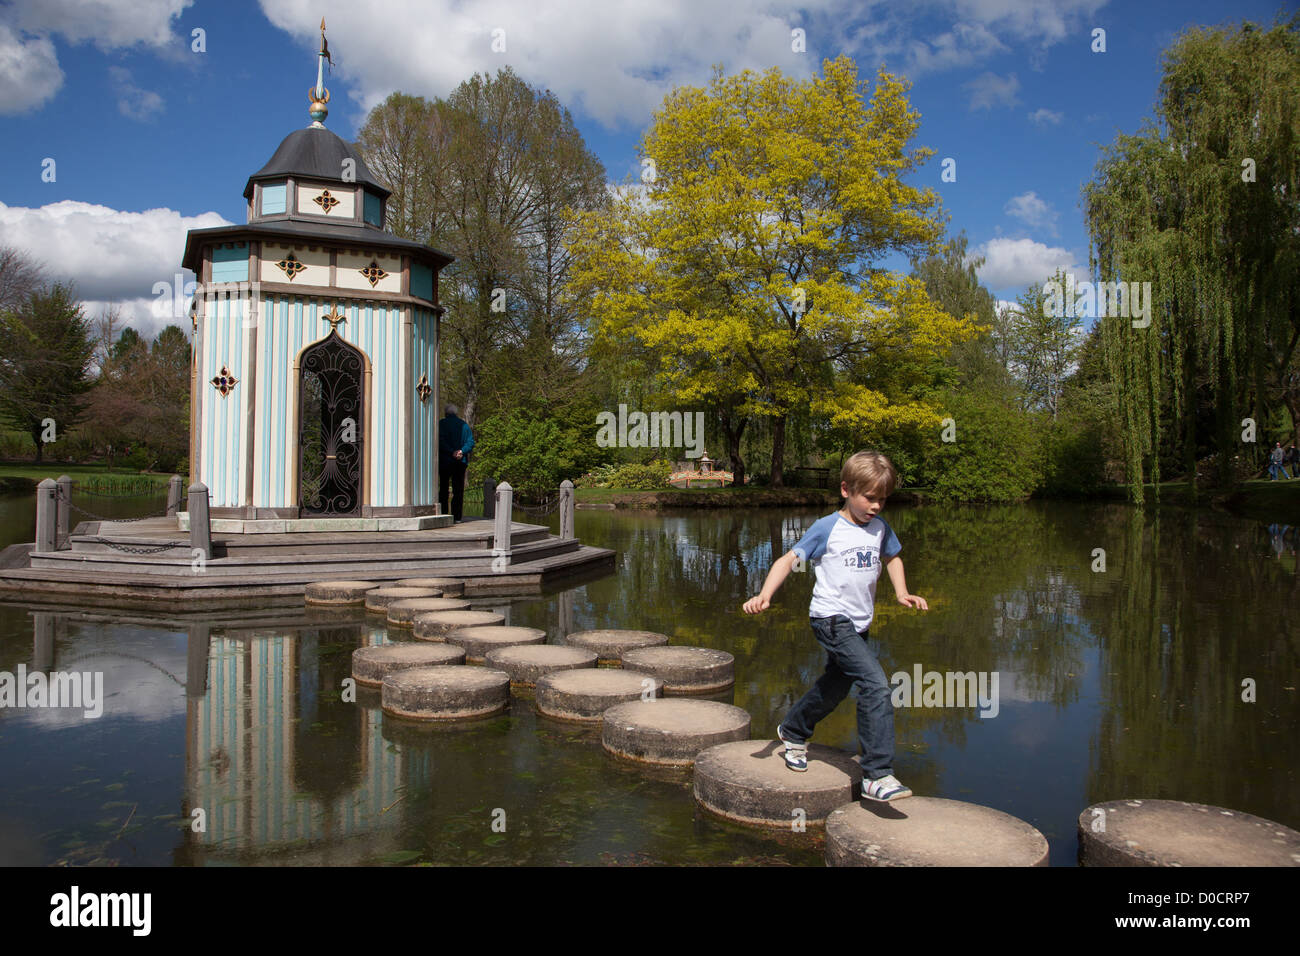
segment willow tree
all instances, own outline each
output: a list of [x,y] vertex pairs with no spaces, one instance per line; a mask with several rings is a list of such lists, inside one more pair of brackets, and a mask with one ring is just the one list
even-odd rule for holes
[[1195,29],[1184,34],[1166,54],[1155,123],[1148,120],[1137,135],[1121,137],[1103,153],[1094,178],[1083,190],[1090,236],[1090,264],[1105,281],[1150,282],[1153,295],[1149,326],[1115,314],[1100,318],[1108,365],[1117,387],[1132,500],[1142,504],[1144,478],[1159,483],[1160,397],[1166,390],[1171,396],[1170,416],[1181,440],[1184,471],[1195,488],[1196,390],[1203,383],[1213,396],[1220,485],[1232,482],[1232,460],[1241,449],[1242,420],[1252,416],[1260,429],[1279,402],[1291,411],[1292,427],[1300,433],[1300,380],[1296,366],[1300,327],[1300,205],[1300,17],[1263,32],[1251,23],[1236,29]]
[[644,189],[641,201],[623,200],[609,215],[589,216],[578,239],[573,289],[589,295],[597,335],[652,347],[664,387],[681,404],[705,399],[718,411],[734,469],[743,472],[739,432],[751,418],[767,418],[773,437],[771,481],[782,485],[787,419],[796,407],[808,408],[815,424],[870,439],[892,428],[937,427],[940,417],[920,393],[933,376],[936,356],[975,332],[966,317],[947,316],[930,301],[920,280],[883,269],[880,261],[891,254],[922,255],[932,251],[942,233],[935,194],[902,181],[933,151],[906,148],[920,121],[906,100],[906,83],[881,70],[869,106],[852,59],[824,60],[822,74],[800,84],[773,68],[760,76],[749,70],[727,78],[717,66],[708,89],[685,87],[671,91],[641,141]]

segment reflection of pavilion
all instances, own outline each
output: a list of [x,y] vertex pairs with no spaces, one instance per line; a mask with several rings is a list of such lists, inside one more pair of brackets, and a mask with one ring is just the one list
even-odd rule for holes
[[198,864],[211,856],[259,857],[303,845],[313,863],[344,863],[372,859],[391,847],[373,838],[383,830],[397,832],[400,815],[387,816],[408,785],[423,786],[429,770],[418,754],[400,752],[381,737],[379,710],[330,698],[339,693],[351,655],[339,655],[345,662],[343,669],[321,666],[317,644],[347,638],[351,644],[380,642],[370,629],[359,627],[242,637],[224,636],[211,638],[207,688],[188,699],[185,815],[200,807],[206,811],[206,832],[189,832],[190,848]]

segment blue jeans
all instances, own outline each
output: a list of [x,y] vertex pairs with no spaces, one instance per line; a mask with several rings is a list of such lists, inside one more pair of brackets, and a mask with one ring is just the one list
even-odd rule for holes
[[[1270,480],[1281,480],[1287,478],[1284,470],[1281,464],[1273,462],[1270,462],[1269,468],[1270,476]],[[1280,474],[1281,479],[1278,478]]]
[[788,739],[795,743],[809,741],[817,723],[832,712],[848,693],[851,687],[856,689],[859,757],[865,780],[875,780],[891,774],[894,751],[894,718],[890,684],[878,659],[881,648],[879,642],[869,637],[869,628],[859,633],[846,616],[836,615],[830,618],[810,618],[815,637],[828,654],[826,669],[813,686],[790,710],[781,725]]

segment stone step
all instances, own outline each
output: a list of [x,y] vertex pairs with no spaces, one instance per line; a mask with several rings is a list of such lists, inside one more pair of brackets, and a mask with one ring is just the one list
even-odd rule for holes
[[[202,572],[194,572],[192,576],[267,575],[302,573],[304,580],[318,580],[328,577],[374,572],[391,577],[414,577],[417,573],[466,572],[480,574],[493,572],[493,558],[489,550],[447,551],[440,549],[420,552],[384,551],[357,552],[342,556],[325,550],[276,556],[216,557],[206,561]],[[81,567],[123,571],[135,574],[174,576],[192,569],[192,558],[187,544],[150,555],[135,555],[106,547],[103,552],[71,551],[32,553],[30,568],[35,569]],[[581,546],[577,539],[549,538],[512,547],[511,565],[525,564],[543,558],[577,551]],[[128,546],[149,547],[142,542],[130,541]]]

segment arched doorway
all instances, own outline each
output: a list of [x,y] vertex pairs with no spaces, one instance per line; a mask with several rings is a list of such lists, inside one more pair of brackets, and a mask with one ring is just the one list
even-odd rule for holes
[[299,509],[303,516],[357,516],[361,514],[361,502],[363,430],[364,358],[361,352],[341,339],[334,328],[329,336],[304,350],[300,365],[299,394]]

